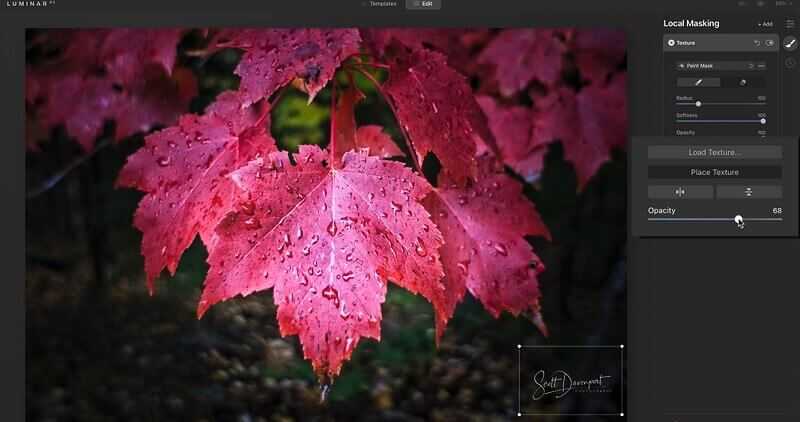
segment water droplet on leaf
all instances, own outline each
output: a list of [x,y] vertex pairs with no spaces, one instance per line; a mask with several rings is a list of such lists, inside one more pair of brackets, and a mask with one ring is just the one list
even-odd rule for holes
[[245,228],[250,229],[248,230],[253,230],[261,228],[260,218],[254,216],[249,218],[244,221]]
[[420,238],[417,238],[415,243],[417,256],[418,255],[422,257],[423,257],[427,255],[427,250],[424,244]]

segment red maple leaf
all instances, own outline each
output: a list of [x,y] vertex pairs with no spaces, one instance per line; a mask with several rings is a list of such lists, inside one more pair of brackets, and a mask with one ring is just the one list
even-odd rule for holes
[[393,141],[390,135],[384,132],[382,127],[377,125],[365,125],[359,127],[356,134],[356,145],[360,148],[369,148],[370,155],[376,155],[382,158],[401,157],[406,156],[397,146]]
[[615,71],[625,57],[627,49],[627,38],[625,30],[617,29],[593,28],[589,29],[577,29],[568,46],[574,56],[578,70],[582,78],[593,83],[604,83],[607,76]]
[[443,308],[442,266],[437,253],[443,239],[419,200],[432,189],[427,181],[400,163],[368,156],[364,150],[344,153],[341,165],[335,164],[326,152],[315,146],[301,146],[293,165],[284,151],[251,162],[231,175],[241,189],[237,210],[229,214],[217,228],[218,240],[211,246],[208,260],[210,267],[198,311],[200,316],[213,304],[229,298],[272,288],[282,335],[298,334],[305,354],[324,384],[330,382],[362,337],[380,339],[381,304],[384,300],[387,279],[430,300],[438,314]]
[[612,75],[607,84],[593,84],[582,89],[587,110],[594,110],[594,114],[601,118],[596,127],[608,148],[618,148],[623,150],[627,149],[627,97],[628,93],[627,86],[627,72],[620,72]]
[[[609,152],[612,148],[626,149],[627,130],[626,105],[627,87],[626,74],[622,72],[613,76],[607,85],[594,84],[585,86],[577,93],[568,87],[560,87],[538,100],[535,109],[514,105],[505,105],[488,96],[478,96],[478,101],[487,117],[505,163],[526,180],[532,182],[537,179],[542,169],[547,143],[561,141],[565,151],[565,159],[573,163],[580,187],[593,177],[599,167],[611,158]],[[480,154],[487,148],[479,149]]]
[[583,87],[578,93],[569,88],[561,87],[545,98],[541,113],[537,117],[534,135],[538,143],[547,143],[560,140],[563,145],[566,159],[573,163],[580,188],[593,177],[601,165],[610,159],[610,149],[614,147],[625,147],[627,136],[626,100],[626,73],[616,75],[608,85],[602,86],[591,85]]
[[90,151],[107,118],[117,121],[115,139],[120,140],[139,131],[148,131],[158,124],[174,124],[180,113],[187,109],[190,99],[197,95],[195,78],[191,72],[178,68],[173,72],[176,46],[180,37],[180,31],[173,29],[128,30],[126,29],[100,30],[55,31],[44,40],[61,47],[61,53],[34,66],[28,66],[25,79],[26,100],[31,104],[43,126],[49,130],[62,124],[85,151]]
[[146,192],[137,209],[133,223],[143,234],[142,248],[149,290],[153,291],[155,281],[165,267],[174,275],[180,257],[198,233],[207,247],[212,243],[214,229],[224,215],[231,210],[236,187],[227,174],[253,159],[277,150],[275,143],[269,133],[269,111],[258,107],[241,108],[237,93],[229,92],[220,95],[218,102],[210,106],[205,115],[187,115],[182,117],[178,126],[168,128],[145,137],[145,145],[129,157],[117,180],[117,186],[133,187]]
[[37,72],[29,68],[26,72],[26,98],[33,106],[37,118],[48,132],[63,124],[68,134],[75,138],[84,151],[90,151],[102,129],[106,118],[111,117],[121,102],[119,93],[115,90],[112,82],[97,76],[74,74],[46,74]]
[[115,134],[115,140],[124,139],[138,132],[146,133],[152,129],[156,123],[167,124],[177,123],[177,113],[187,110],[191,99],[197,96],[197,82],[193,73],[185,68],[175,68],[170,77],[161,70],[150,67],[137,78],[129,83],[122,93],[122,97],[115,104],[111,116],[116,123]]
[[484,156],[479,158],[477,181],[468,183],[466,188],[459,187],[451,177],[443,173],[439,177],[438,188],[425,198],[423,202],[446,241],[440,250],[445,276],[446,311],[437,324],[437,335],[442,335],[444,324],[452,314],[456,305],[462,300],[467,288],[493,316],[498,317],[503,310],[517,315],[525,311],[538,312],[539,291],[537,277],[544,268],[526,240],[524,236],[543,236],[549,238],[549,233],[533,205],[523,196],[521,183],[495,170],[492,157]]
[[476,138],[480,138],[484,144],[496,148],[494,139],[488,127],[486,118],[476,101],[465,78],[447,65],[445,56],[429,50],[416,50],[396,56],[389,71],[389,78],[383,87],[394,103],[398,121],[410,138],[419,163],[423,162],[426,154],[431,151],[436,155],[445,171],[449,173],[460,183],[464,183],[467,177],[474,175],[475,168]]
[[113,79],[119,82],[125,83],[136,80],[140,75],[140,68],[145,64],[157,64],[164,70],[167,75],[171,75],[175,63],[177,46],[183,31],[179,29],[140,29],[120,29],[110,30],[100,43],[99,59],[105,66],[109,74],[113,75]]
[[413,50],[424,49],[427,45],[446,54],[452,50],[457,50],[465,46],[459,41],[459,35],[464,31],[453,30],[441,28],[378,28],[374,29],[361,29],[361,36],[367,48],[377,54],[383,54],[392,43],[394,39],[406,47]]
[[563,57],[566,50],[563,42],[559,37],[559,31],[555,29],[540,28],[536,29],[508,29],[503,31],[490,41],[478,58],[479,62],[495,65],[495,77],[499,83],[500,92],[505,96],[512,96],[525,89],[535,78],[546,86],[553,86],[557,81],[563,66]]
[[[337,151],[343,152],[355,149],[368,148],[370,154],[385,158],[403,156],[402,152],[392,140],[388,134],[382,132],[382,127],[375,125],[362,126],[356,129],[355,110],[355,105],[364,98],[363,94],[352,82],[341,94],[336,109],[334,118],[336,123],[334,137],[334,141]],[[336,160],[342,159],[337,153]]]
[[356,29],[305,29],[266,29],[222,30],[215,38],[216,47],[232,47],[246,51],[234,72],[242,78],[240,86],[245,106],[257,102],[263,98],[268,98],[279,88],[299,77],[308,92],[310,102],[332,77],[336,69],[344,58],[358,51],[359,34]]
[[490,37],[490,30],[485,28],[475,29],[426,28],[377,28],[373,29],[361,29],[360,33],[364,44],[367,50],[378,56],[392,56],[392,47],[395,40],[409,49],[415,50],[428,48],[439,52],[447,56],[448,64],[466,75],[473,75],[477,68],[474,58],[475,53],[487,43]]
[[[504,105],[489,96],[478,96],[477,100],[487,117],[498,146],[502,154],[504,163],[510,167],[527,181],[532,182],[538,178],[543,165],[543,160],[547,144],[534,136],[534,114],[530,108],[514,105]],[[489,149],[487,148],[479,148],[479,154]]]

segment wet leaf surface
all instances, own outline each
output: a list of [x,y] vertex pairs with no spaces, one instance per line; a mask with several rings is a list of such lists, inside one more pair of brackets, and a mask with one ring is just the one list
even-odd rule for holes
[[442,270],[437,251],[443,239],[419,201],[432,187],[400,163],[382,160],[358,150],[345,153],[340,168],[329,162],[329,154],[315,146],[302,146],[292,164],[287,153],[272,153],[237,170],[231,175],[243,192],[237,199],[237,210],[227,215],[217,229],[218,239],[211,247],[208,261],[210,265],[198,311],[199,316],[218,301],[273,288],[282,335],[298,334],[306,357],[310,359],[324,386],[339,372],[343,361],[348,359],[362,337],[380,339],[381,304],[384,300],[388,280],[424,297],[440,312],[443,305]]
[[174,275],[180,257],[198,234],[208,246],[213,242],[215,228],[223,216],[231,209],[237,188],[228,174],[251,160],[277,150],[269,131],[269,111],[256,108],[241,109],[235,92],[228,92],[220,96],[217,102],[210,106],[207,115],[188,115],[182,117],[179,125],[145,136],[145,145],[129,157],[117,180],[117,186],[131,187],[145,192],[134,217],[134,224],[143,234],[142,248],[149,290],[155,289],[155,280],[166,267]]

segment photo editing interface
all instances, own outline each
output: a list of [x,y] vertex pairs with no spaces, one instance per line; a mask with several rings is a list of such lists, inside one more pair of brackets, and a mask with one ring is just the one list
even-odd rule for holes
[[5,379],[20,385],[4,398],[9,420],[468,421],[531,420],[543,421],[800,422],[800,82],[800,2],[736,0],[602,3],[585,0],[555,2],[446,0],[260,2],[245,0],[116,3],[91,0],[8,0],[0,10],[5,127],[10,130],[0,180],[17,203],[4,209],[6,302],[5,332],[12,338]]

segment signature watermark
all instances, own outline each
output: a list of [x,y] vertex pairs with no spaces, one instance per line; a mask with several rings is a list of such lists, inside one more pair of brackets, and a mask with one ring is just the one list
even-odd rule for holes
[[[597,346],[591,345],[534,345],[528,346],[518,345],[518,416],[541,416],[545,415],[562,416],[624,416],[624,345]],[[603,409],[600,414],[597,409]]]
[[532,400],[540,400],[550,395],[556,398],[561,398],[571,392],[581,393],[604,392],[611,392],[611,388],[612,376],[601,374],[594,378],[586,379],[574,379],[568,372],[561,370],[553,371],[548,378],[546,371],[540,370],[533,375],[533,383],[535,387],[532,396]]

